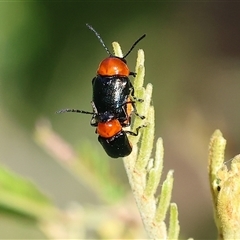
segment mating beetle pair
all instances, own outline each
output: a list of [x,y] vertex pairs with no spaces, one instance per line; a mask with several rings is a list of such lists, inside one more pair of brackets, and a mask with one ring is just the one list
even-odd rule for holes
[[92,83],[93,91],[92,102],[93,112],[84,111],[75,109],[64,109],[57,112],[57,113],[70,112],[74,112],[88,114],[92,114],[91,125],[96,127],[96,133],[99,135],[98,140],[101,144],[108,155],[113,158],[124,157],[129,155],[132,151],[132,146],[128,139],[127,134],[137,136],[140,128],[145,127],[145,125],[140,126],[136,129],[136,133],[131,131],[126,131],[121,128],[131,125],[131,115],[133,112],[142,119],[146,118],[138,114],[135,105],[135,101],[144,101],[140,99],[137,99],[134,95],[134,89],[128,77],[130,75],[135,76],[136,74],[130,71],[128,67],[125,59],[133,49],[139,41],[143,39],[146,35],[141,36],[132,46],[125,56],[121,58],[113,55],[108,49],[99,35],[93,27],[88,24],[86,24],[89,29],[93,31],[109,55],[109,56],[100,63],[97,72],[97,76],[93,78]]

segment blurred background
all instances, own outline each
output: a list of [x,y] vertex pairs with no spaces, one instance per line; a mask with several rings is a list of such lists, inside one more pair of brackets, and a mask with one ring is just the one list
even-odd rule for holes
[[[97,140],[94,130],[89,123],[90,117],[86,115],[68,114],[58,115],[54,112],[63,108],[76,108],[91,111],[91,82],[100,61],[108,55],[94,35],[84,24],[89,23],[100,33],[107,46],[111,49],[111,43],[118,40],[125,54],[135,40],[146,32],[147,36],[127,58],[130,69],[134,71],[137,48],[144,48],[146,59],[146,82],[154,85],[153,102],[156,112],[156,137],[163,137],[165,152],[164,177],[169,169],[174,169],[174,185],[172,201],[178,204],[182,238],[191,237],[195,239],[214,239],[217,233],[214,224],[207,172],[208,142],[215,129],[220,129],[227,140],[226,160],[240,153],[240,129],[238,125],[240,120],[239,102],[240,98],[240,3],[216,2],[140,2],[135,1],[87,2],[4,2],[0,3],[0,158],[1,164],[16,173],[36,183],[53,201],[59,208],[64,209],[72,202],[78,202],[82,207],[100,205],[104,202],[100,191],[92,191],[85,182],[83,174],[78,180],[56,160],[56,154],[46,150],[36,139],[36,130],[47,125],[57,137],[50,144],[60,141],[59,156],[64,161],[63,144],[70,156],[74,150],[78,157],[91,159],[100,158],[102,165],[108,164],[113,180],[123,187],[129,203],[125,208],[135,212],[138,224],[142,227],[128,183],[121,159],[114,160],[107,157]],[[26,236],[32,239],[45,237],[37,230],[11,218],[6,217],[2,219],[0,237],[15,238],[14,231],[7,230],[10,226],[19,230],[18,236]],[[138,237],[144,237],[144,230]]]

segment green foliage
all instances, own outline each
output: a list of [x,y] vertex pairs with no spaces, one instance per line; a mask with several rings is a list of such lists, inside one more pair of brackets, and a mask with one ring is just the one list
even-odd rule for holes
[[[135,103],[140,114],[145,115],[146,119],[144,123],[146,126],[142,131],[139,150],[136,145],[140,138],[140,137],[129,138],[134,144],[134,152],[129,156],[124,158],[124,164],[135,199],[146,231],[149,237],[155,239],[164,239],[168,238],[167,228],[165,222],[166,214],[168,210],[170,202],[173,184],[173,171],[169,171],[166,179],[163,184],[160,196],[156,198],[155,196],[157,188],[159,184],[162,172],[163,164],[163,144],[161,139],[157,139],[156,151],[154,160],[151,158],[154,140],[155,127],[154,108],[151,104],[152,90],[152,85],[148,84],[145,90],[143,86],[145,74],[144,61],[144,51],[139,49],[136,66],[136,72],[137,76],[134,82],[134,88],[136,93],[136,97],[144,99],[143,103]],[[170,228],[171,236],[178,238],[179,230],[179,225],[175,223],[179,220],[171,216]],[[136,117],[131,130],[133,131],[141,124],[143,124],[141,120]],[[120,55],[117,56],[121,57],[122,55],[120,46],[116,43],[113,44],[115,54],[116,53]],[[175,208],[175,217],[177,216],[177,208]]]
[[1,194],[0,201],[0,207],[2,208],[9,209],[10,211],[25,215],[34,218],[38,220],[43,219],[48,219],[53,216],[57,212],[55,207],[47,196],[43,193],[31,182],[21,177],[0,165],[0,190]]
[[212,194],[214,210],[214,214],[216,225],[218,229],[218,240],[229,240],[227,239],[235,240],[240,239],[240,217],[239,213],[240,207],[239,199],[240,193],[240,155],[235,156],[231,161],[231,167],[229,171],[227,167],[224,162],[225,149],[226,145],[226,141],[219,130],[216,130],[213,135],[210,141],[209,150],[209,174],[210,186]]

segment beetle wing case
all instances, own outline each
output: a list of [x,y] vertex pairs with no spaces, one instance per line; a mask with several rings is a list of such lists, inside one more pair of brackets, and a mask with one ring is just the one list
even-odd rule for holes
[[114,113],[115,117],[121,122],[125,122],[128,118],[127,113],[127,106],[126,102],[127,102],[133,88],[131,83],[128,77],[120,76],[101,76],[99,75],[92,79],[93,93],[93,101],[96,107],[98,113],[110,112]]
[[132,147],[125,132],[123,131],[122,131],[110,138],[104,138],[100,136],[98,136],[98,140],[101,144],[105,151],[110,157],[115,158],[124,157],[129,155],[132,151]]

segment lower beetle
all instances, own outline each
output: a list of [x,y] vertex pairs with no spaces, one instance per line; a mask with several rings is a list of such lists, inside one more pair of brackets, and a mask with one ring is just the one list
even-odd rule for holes
[[142,127],[146,127],[146,125],[142,125],[137,128],[136,129],[136,133],[131,131],[127,131],[123,130],[121,125],[119,121],[116,119],[112,119],[107,122],[103,122],[99,123],[98,124],[96,131],[99,135],[98,140],[108,155],[113,158],[125,157],[129,155],[132,151],[132,145],[129,140],[127,136],[127,134],[134,135],[132,136],[137,136],[139,132],[139,131]]
[[[123,126],[127,126],[131,124],[131,108],[126,107],[128,119],[122,123],[116,117],[113,113],[110,112],[98,113],[94,103],[92,101],[93,112],[86,111],[75,109],[64,109],[57,111],[57,113],[72,112],[87,114],[93,115],[91,122],[91,126],[96,126],[96,132],[99,136],[98,135],[98,140],[108,155],[113,158],[124,157],[129,155],[132,151],[132,146],[128,139],[127,134],[131,135],[136,136],[138,135],[139,131],[142,127],[146,127],[146,125],[142,125],[136,128],[136,133],[131,131],[126,131],[122,129]],[[127,102],[124,104],[132,106],[132,102]]]

